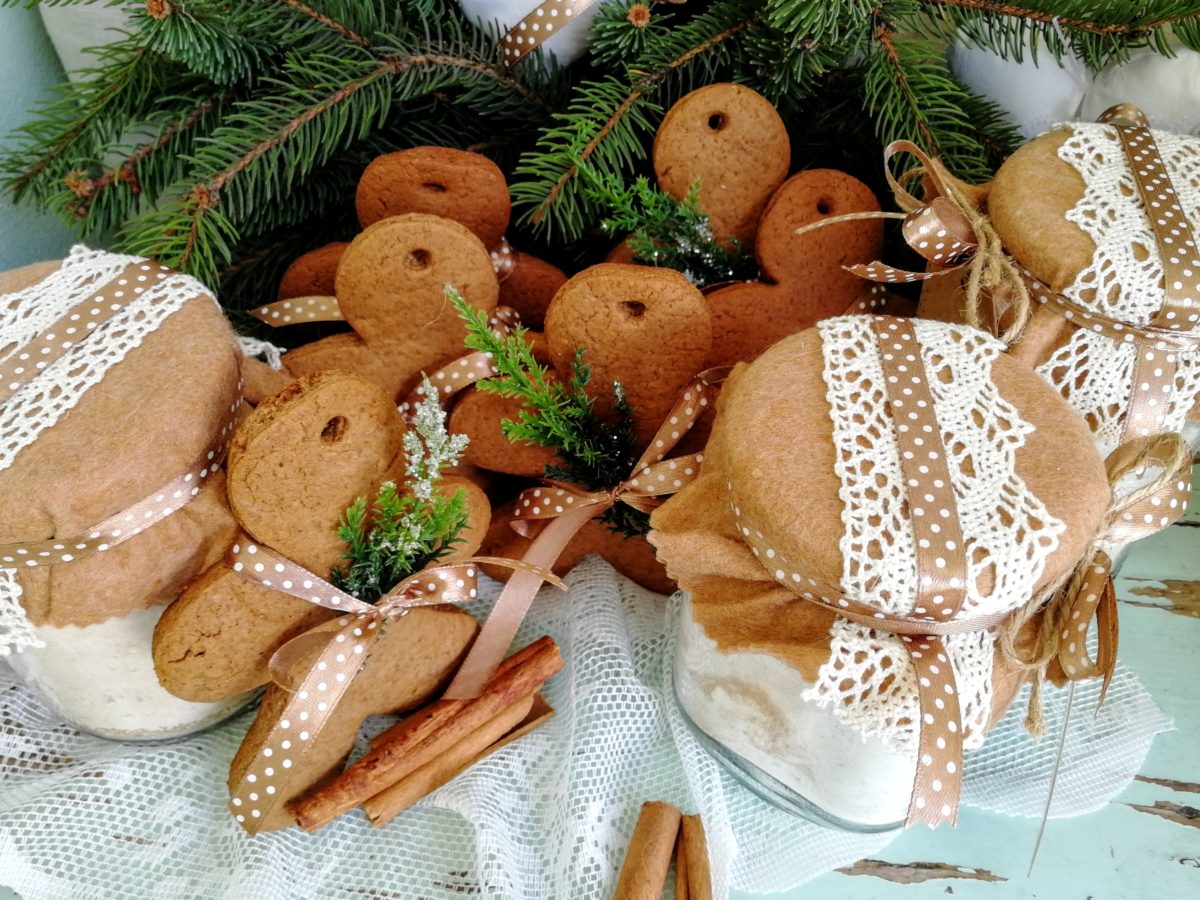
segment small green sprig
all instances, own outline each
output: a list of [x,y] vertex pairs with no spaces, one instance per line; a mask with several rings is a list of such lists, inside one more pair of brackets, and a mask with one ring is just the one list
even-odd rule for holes
[[628,234],[628,243],[638,261],[649,265],[676,269],[698,287],[732,281],[755,279],[758,274],[757,263],[751,254],[734,238],[728,246],[714,239],[708,214],[698,207],[700,181],[693,182],[686,198],[679,200],[652,187],[645,175],[637,178],[628,186],[616,175],[598,173],[586,168],[589,196],[609,210],[609,215],[602,222],[602,228],[609,234]]
[[[620,382],[613,382],[615,418],[612,422],[600,419],[586,390],[592,373],[583,360],[584,350],[578,350],[565,381],[552,378],[548,369],[536,360],[521,327],[505,338],[491,331],[487,314],[467,303],[457,291],[447,286],[447,295],[467,326],[466,346],[490,354],[497,374],[476,384],[477,388],[523,403],[517,420],[503,420],[502,427],[507,439],[547,447],[557,452],[558,464],[546,467],[546,478],[580,484],[590,490],[607,490],[628,478],[638,458],[632,413]],[[619,503],[600,518],[612,528],[630,536],[644,535],[649,529],[648,515]]]
[[348,564],[332,571],[332,583],[339,589],[372,604],[407,577],[443,557],[461,540],[459,536],[468,521],[467,496],[462,489],[449,496],[436,490],[444,470],[458,462],[468,442],[465,435],[448,435],[444,413],[438,401],[438,393],[426,377],[423,381],[424,398],[417,407],[412,427],[405,433],[403,441],[406,463],[406,492],[402,494],[394,481],[382,484],[369,511],[366,497],[358,497],[348,509],[336,533],[348,545],[343,557]]

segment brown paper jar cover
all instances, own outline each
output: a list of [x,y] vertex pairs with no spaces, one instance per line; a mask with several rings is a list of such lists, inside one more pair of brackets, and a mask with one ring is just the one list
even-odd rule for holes
[[[146,498],[185,472],[216,445],[239,400],[240,349],[216,302],[196,284],[196,291],[120,359],[51,426],[42,431],[0,475],[0,543],[37,541],[86,534],[97,524]],[[217,471],[204,482],[195,498],[141,533],[109,549],[62,564],[18,570],[21,603],[43,647],[30,647],[10,658],[14,668],[74,725],[102,736],[136,739],[177,736],[211,724],[240,707],[246,698],[234,696],[219,703],[192,704],[171,696],[157,683],[150,652],[151,632],[164,606],[222,554],[237,529],[226,501],[224,473]],[[0,292],[17,292],[34,286],[60,269],[60,263],[44,263],[0,275]]]
[[[1056,128],[1020,147],[1000,167],[993,182],[967,193],[979,210],[987,214],[1008,255],[1056,293],[1068,291],[1078,283],[1081,289],[1068,294],[1088,310],[1129,322],[1123,315],[1111,315],[1108,289],[1092,293],[1082,288],[1088,269],[1120,277],[1122,272],[1108,272],[1094,239],[1078,222],[1107,215],[1090,210],[1084,200],[1088,185],[1079,168],[1063,157],[1073,155],[1068,143],[1081,136],[1105,133],[1111,126],[1083,123]],[[1050,360],[1061,353],[1079,329],[1060,314],[1034,302],[1032,318],[1010,350],[1018,358],[1041,370],[1058,386],[1079,377],[1070,367]],[[920,316],[950,321],[964,321],[964,280],[956,274],[927,281],[921,297]],[[1195,164],[1183,164],[1192,174],[1168,165],[1182,210],[1194,229],[1200,228],[1200,201]],[[1135,192],[1125,156],[1118,150],[1105,156],[1100,170],[1123,181],[1119,193],[1134,198]],[[1200,395],[1178,398],[1190,407],[1189,424],[1182,428],[1194,447],[1200,448]],[[1133,267],[1140,268],[1159,252],[1152,242],[1143,246],[1138,239],[1132,251]],[[1115,390],[1102,390],[1110,407],[1104,415],[1124,417],[1127,404]],[[1194,384],[1200,367],[1200,351],[1188,351],[1187,376],[1180,376],[1179,385]],[[1101,380],[1108,379],[1109,353],[1103,353],[1104,359],[1090,358],[1091,369],[1085,377]],[[1161,149],[1167,140],[1190,141],[1192,159],[1200,155],[1200,141],[1154,132]],[[982,321],[991,328],[1001,320],[989,297],[984,297]],[[1103,453],[1112,449],[1116,442],[1110,427],[1108,437],[1099,439]],[[1081,408],[1094,429],[1098,428],[1095,411]]]
[[[716,657],[736,658],[741,653],[779,661],[802,682],[811,685],[830,656],[834,613],[780,586],[743,541],[731,509],[730,483],[736,489],[739,503],[764,532],[768,543],[812,577],[837,586],[843,576],[841,483],[836,473],[833,422],[826,392],[821,337],[815,329],[786,338],[753,363],[740,365],[724,386],[699,479],[679,492],[653,514],[650,538],[669,574],[689,596],[680,641],[685,642],[690,623],[703,637]],[[1069,573],[1097,528],[1109,500],[1108,484],[1086,426],[1052,390],[1024,365],[1001,354],[993,361],[992,381],[1025,421],[1036,427],[1016,454],[1016,471],[1052,515],[1067,525],[1057,548],[1048,558],[1039,585],[1050,585]],[[756,730],[765,746],[784,739],[771,724],[771,683],[749,688],[743,680],[746,731]],[[1014,695],[1021,678],[998,658],[993,671],[993,723]],[[837,767],[814,746],[814,767]],[[735,688],[713,681],[698,689],[718,692]],[[864,824],[881,825],[903,817],[903,806],[896,815]],[[862,807],[849,802],[844,809],[870,816]],[[893,787],[901,794],[911,789],[911,771],[908,783]],[[677,680],[683,663],[677,655]]]

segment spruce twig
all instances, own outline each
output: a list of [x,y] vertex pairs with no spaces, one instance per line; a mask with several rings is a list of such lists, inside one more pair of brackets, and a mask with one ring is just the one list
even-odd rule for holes
[[437,393],[427,377],[423,379],[424,398],[417,408],[412,428],[403,435],[406,460],[406,493],[402,494],[393,481],[382,484],[369,511],[366,497],[359,497],[348,507],[337,534],[348,546],[343,556],[348,564],[332,570],[333,585],[365,602],[373,603],[406,578],[432,564],[452,550],[468,520],[466,492],[461,489],[448,496],[437,489],[444,470],[455,465],[465,449],[467,436],[448,434]]

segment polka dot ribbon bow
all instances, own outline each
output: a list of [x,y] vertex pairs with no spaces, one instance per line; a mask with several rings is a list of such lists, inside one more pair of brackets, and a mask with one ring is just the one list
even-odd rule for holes
[[[517,532],[534,538],[522,560],[541,569],[550,569],[583,524],[621,502],[648,513],[669,495],[697,478],[704,454],[697,453],[666,460],[667,456],[707,409],[719,384],[728,376],[729,368],[714,368],[701,373],[682,391],[664,423],[634,467],[632,477],[609,490],[587,491],[558,481],[524,491],[518,498],[516,516],[511,525]],[[507,583],[467,657],[444,696],[463,700],[477,695],[502,660],[540,585],[534,577],[518,569]]]
[[[451,397],[474,384],[497,374],[490,352],[476,351],[466,355],[429,375],[430,381],[438,393],[443,406]],[[502,338],[511,335],[520,327],[520,318],[516,310],[509,307],[501,306],[495,309],[489,320],[489,325],[494,335]],[[398,407],[404,417],[411,418],[426,393],[423,385],[418,385]]]
[[874,315],[874,331],[891,411],[911,517],[918,578],[917,594],[911,615],[892,615],[808,576],[801,565],[787,559],[771,542],[738,497],[735,485],[728,485],[734,516],[744,541],[775,580],[803,599],[826,607],[842,617],[874,629],[899,635],[908,651],[916,676],[920,714],[917,769],[906,825],[921,821],[933,826],[956,819],[961,789],[962,748],[961,713],[955,676],[942,638],[947,635],[993,628],[1010,614],[961,617],[967,594],[967,557],[951,477],[916,332],[908,320]]
[[[1104,679],[1100,700],[1104,698],[1115,667],[1118,641],[1117,605],[1112,575],[1112,561],[1104,547],[1136,541],[1167,528],[1184,514],[1189,497],[1192,456],[1190,446],[1178,435],[1172,433],[1134,440],[1121,445],[1108,458],[1105,465],[1115,498],[1103,529],[1073,577],[1048,610],[1042,627],[1057,644],[1057,658],[1068,680],[1100,677]],[[1086,642],[1092,620],[1097,624],[1097,651],[1095,661],[1090,657]],[[1132,481],[1134,486],[1126,491],[1126,480]],[[1147,481],[1150,472],[1158,473]]]
[[[289,325],[323,322],[346,321],[336,296],[330,295],[309,295],[272,302],[249,311],[249,315],[269,325],[277,327]],[[516,265],[515,252],[506,238],[502,237],[496,247],[489,251],[498,282],[504,282],[512,273]]]
[[398,622],[414,607],[470,603],[477,598],[477,569],[483,562],[514,569],[516,573],[566,590],[562,581],[548,571],[525,562],[489,557],[478,557],[431,566],[405,579],[374,605],[359,600],[265,546],[248,542],[234,544],[227,556],[227,562],[241,577],[344,615],[296,637],[275,652],[270,662],[271,678],[291,695],[260,751],[231,790],[230,811],[245,830],[253,834],[289,792],[284,790],[290,773],[319,738],[322,729],[368,660],[385,624]]
[[545,0],[539,4],[524,18],[506,32],[501,41],[505,56],[505,63],[511,67],[533,52],[585,10],[594,4],[597,0]]

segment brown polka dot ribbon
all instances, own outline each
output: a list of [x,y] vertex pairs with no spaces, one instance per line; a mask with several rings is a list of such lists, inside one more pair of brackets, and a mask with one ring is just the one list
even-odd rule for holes
[[[634,467],[630,479],[608,490],[588,491],[556,481],[526,491],[518,496],[516,517],[511,524],[520,534],[534,538],[522,560],[543,569],[550,569],[582,525],[620,502],[648,512],[658,505],[662,498],[697,478],[703,454],[692,454],[669,460],[665,458],[707,409],[719,384],[728,376],[729,368],[714,368],[701,373],[682,391],[667,418]],[[501,662],[540,585],[519,570],[509,580],[445,696],[452,699],[464,699],[476,696]]]
[[489,252],[498,281],[502,283],[510,277],[516,266],[515,252],[511,245],[505,237],[501,237],[499,243]]
[[[490,353],[479,351],[465,355],[428,376],[431,383],[438,392],[440,400],[443,405],[454,395],[480,381],[497,375]],[[520,318],[515,309],[502,306],[496,308],[489,320],[489,325],[494,335],[502,338],[511,335],[520,328]],[[423,384],[417,386],[398,407],[401,414],[407,418],[413,414],[423,398],[425,391]]]
[[360,601],[267,547],[244,539],[230,549],[226,562],[243,578],[345,615],[292,639],[275,653],[270,664],[273,680],[291,695],[256,756],[236,784],[231,785],[229,809],[243,829],[254,835],[289,792],[286,788],[291,777],[367,661],[386,624],[400,621],[411,609],[422,606],[471,603],[478,597],[477,572],[479,565],[486,563],[512,568],[515,572],[565,589],[565,585],[550,572],[524,562],[488,557],[477,557],[432,566],[408,577],[374,605]]
[[908,320],[875,315],[874,328],[900,458],[916,554],[918,586],[912,615],[887,614],[807,575],[802,567],[785,558],[744,511],[733,484],[729,488],[734,516],[744,541],[775,580],[803,599],[828,607],[840,616],[871,628],[899,635],[911,657],[917,679],[920,714],[916,775],[906,825],[921,821],[933,826],[956,819],[961,789],[962,746],[961,715],[955,678],[942,636],[993,628],[1008,617],[1008,612],[962,618],[967,576],[966,551],[940,429],[916,332]]
[[[1127,441],[1110,454],[1105,466],[1115,495],[1105,526],[1061,596],[1057,614],[1052,608],[1045,626],[1059,629],[1057,658],[1069,680],[1103,677],[1102,702],[1114,670],[1118,643],[1117,607],[1112,575],[1112,562],[1104,547],[1134,541],[1166,529],[1184,514],[1189,499],[1192,458],[1191,448],[1179,435],[1172,433]],[[1091,659],[1087,646],[1088,632],[1093,619],[1097,626],[1097,659]],[[1126,478],[1137,479],[1131,489],[1123,485]],[[1147,473],[1158,473],[1146,482]]]
[[0,544],[0,568],[24,568],[69,563],[99,552],[107,551],[136,536],[176,512],[198,495],[203,484],[221,466],[240,405],[240,400],[231,406],[229,414],[212,449],[205,451],[188,469],[142,500],[75,536],[54,538],[41,541]]
[[13,352],[0,365],[0,405],[6,401],[24,385],[59,359],[74,346],[158,284],[173,274],[171,270],[151,261],[142,261],[128,266],[115,278],[101,286],[86,300],[77,304],[27,344]]
[[251,316],[267,324],[274,326],[335,321],[345,321],[336,296],[311,295],[286,299],[268,304],[250,311]]
[[597,0],[544,0],[522,20],[508,30],[501,40],[506,64],[511,67],[533,52],[564,27],[571,23],[572,19],[594,4]]

